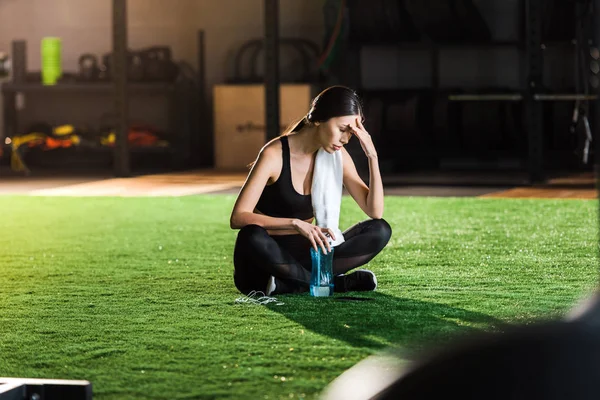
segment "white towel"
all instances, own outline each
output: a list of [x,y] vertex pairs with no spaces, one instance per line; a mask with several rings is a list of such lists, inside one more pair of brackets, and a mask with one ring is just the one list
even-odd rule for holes
[[332,245],[337,246],[345,241],[342,233],[339,227],[339,221],[343,182],[343,162],[341,150],[330,154],[322,148],[317,151],[314,168],[311,193],[312,200],[312,204],[317,226],[331,229],[335,236],[335,240],[332,239]]

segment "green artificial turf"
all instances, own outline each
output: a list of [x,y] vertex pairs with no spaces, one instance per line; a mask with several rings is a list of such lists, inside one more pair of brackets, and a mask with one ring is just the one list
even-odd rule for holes
[[[334,378],[367,356],[393,347],[416,351],[475,330],[502,331],[504,324],[524,323],[561,316],[597,284],[598,250],[597,201],[423,198],[387,198],[385,216],[394,230],[389,246],[367,266],[378,275],[379,291],[360,295],[373,301],[342,301],[312,298],[307,295],[279,296],[282,305],[235,304],[239,295],[232,283],[232,254],[236,233],[227,226],[234,196],[217,195],[177,198],[68,198],[0,197],[0,376],[91,380],[95,399],[126,399],[228,398],[237,399],[314,398]],[[350,198],[344,198],[341,228],[365,218]]]

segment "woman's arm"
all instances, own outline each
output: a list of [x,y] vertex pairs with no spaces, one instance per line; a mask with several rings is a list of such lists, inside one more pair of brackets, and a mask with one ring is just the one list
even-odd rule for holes
[[305,221],[295,218],[277,218],[255,213],[254,210],[264,188],[271,177],[275,175],[275,171],[280,171],[282,166],[281,145],[278,141],[274,141],[264,147],[259,154],[258,158],[240,192],[233,209],[230,219],[230,228],[235,229],[240,229],[247,225],[255,224],[269,230],[291,230],[300,234],[308,239],[315,250],[320,247],[324,253],[330,250],[330,246],[326,234],[330,235],[335,239],[334,233],[330,229],[322,228]]
[[255,224],[269,230],[295,229],[296,221],[292,218],[277,218],[255,213],[254,210],[264,188],[276,170],[280,170],[281,158],[281,146],[278,141],[274,141],[264,147],[259,154],[256,162],[253,166],[240,192],[232,211],[230,219],[230,227],[233,229],[240,229],[246,225]]
[[357,128],[352,127],[352,132],[358,139],[368,159],[369,167],[369,177],[370,187],[367,186],[360,177],[357,171],[354,163],[351,157],[345,148],[343,149],[344,185],[350,194],[359,206],[370,218],[379,219],[383,218],[384,208],[384,197],[383,186],[379,166],[377,153],[370,136],[358,118],[357,121]]

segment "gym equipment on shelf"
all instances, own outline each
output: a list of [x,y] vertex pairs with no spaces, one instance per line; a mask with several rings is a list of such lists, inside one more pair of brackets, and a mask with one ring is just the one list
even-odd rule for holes
[[[226,84],[214,86],[214,141],[215,167],[219,169],[245,170],[247,165],[255,160],[260,149],[267,142],[266,133],[264,105],[265,107],[265,88],[263,84]],[[282,84],[280,88],[281,108],[281,120],[280,132],[284,131],[292,122],[306,114],[309,108],[311,99],[317,94],[317,88],[309,84]]]
[[[319,74],[318,70],[317,59],[320,54],[319,46],[313,42],[309,40],[301,38],[285,38],[280,38],[280,45],[282,50],[291,49],[295,51],[300,57],[302,67],[300,72],[291,71],[293,72],[282,71],[281,81],[289,83],[293,82],[300,83],[313,83],[319,81]],[[233,78],[226,80],[230,83],[236,84],[245,83],[260,83],[264,82],[263,74],[258,72],[258,61],[262,59],[259,56],[264,49],[264,39],[252,39],[245,42],[237,51],[234,58],[234,74]]]
[[100,75],[100,68],[97,57],[94,54],[86,53],[81,55],[78,62],[79,68],[77,79],[83,81],[95,81],[99,79]]

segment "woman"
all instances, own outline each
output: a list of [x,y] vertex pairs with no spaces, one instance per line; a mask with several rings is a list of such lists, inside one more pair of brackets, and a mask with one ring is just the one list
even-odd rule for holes
[[[344,242],[336,247],[333,254],[334,292],[375,290],[377,283],[375,275],[367,270],[350,271],[369,262],[385,247],[391,236],[391,227],[383,220],[384,196],[376,150],[370,136],[362,125],[363,115],[359,98],[355,92],[343,86],[333,86],[320,93],[312,102],[310,112],[287,133],[269,142],[262,148],[236,201],[230,219],[231,229],[239,229],[234,252],[234,283],[243,294],[256,290],[269,295],[309,291],[311,265],[310,247],[330,251],[328,235],[335,239],[333,231],[312,224],[314,217],[310,194],[315,156],[321,147],[329,153],[342,152],[343,166],[343,184],[358,205],[371,219],[358,223],[343,233]],[[344,147],[352,136],[356,136],[369,161],[370,188],[362,181],[348,152]]]

